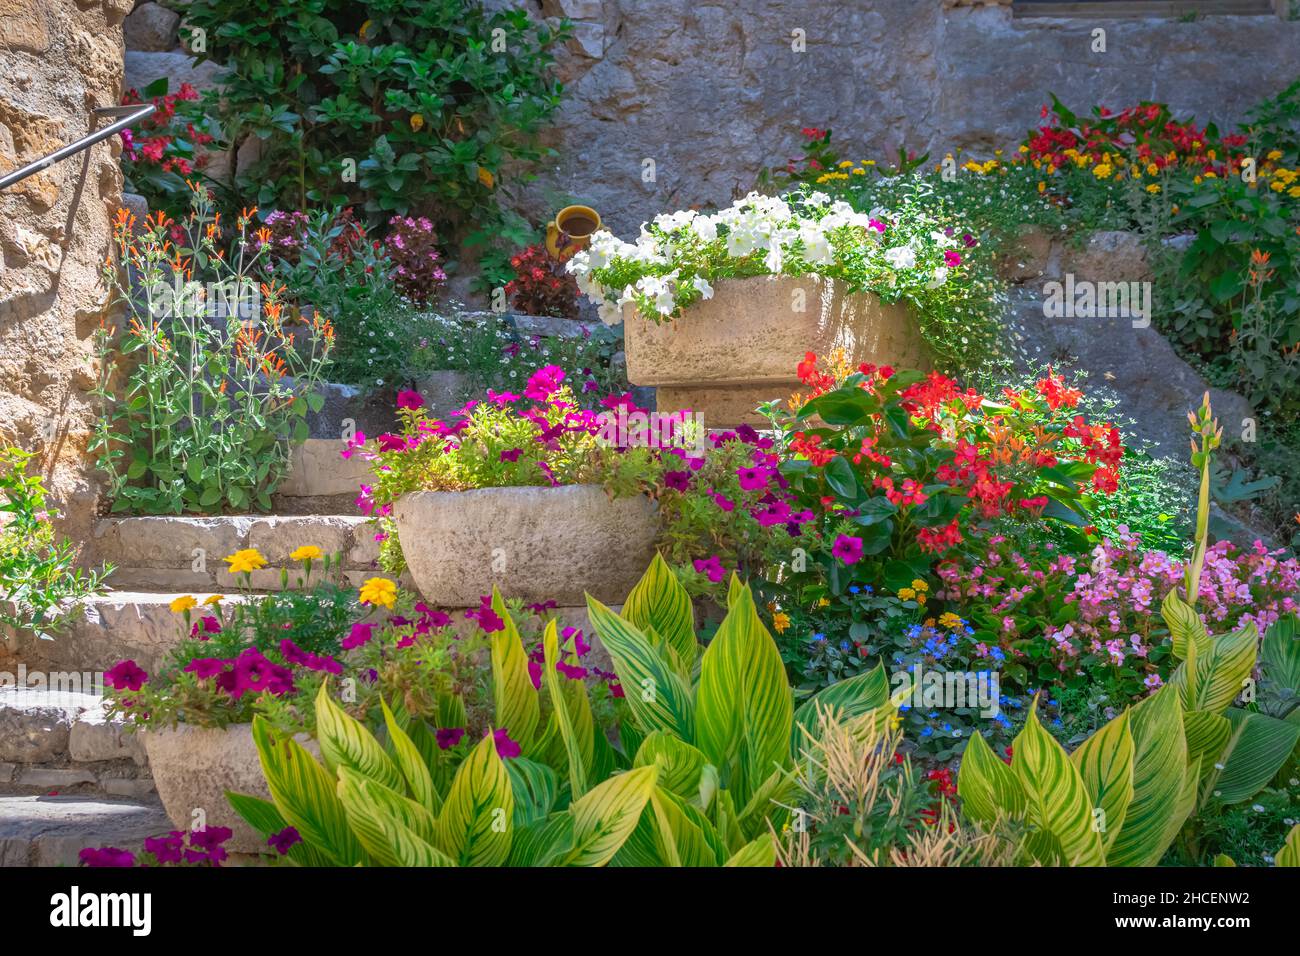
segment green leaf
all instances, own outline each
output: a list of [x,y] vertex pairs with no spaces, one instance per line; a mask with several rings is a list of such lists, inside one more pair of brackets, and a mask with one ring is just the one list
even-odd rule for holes
[[316,734],[322,758],[329,769],[336,772],[340,766],[346,766],[362,775],[373,779],[394,791],[403,791],[406,784],[401,773],[379,743],[366,728],[335,704],[329,695],[327,683],[322,683],[316,698]]
[[548,693],[560,736],[567,756],[571,797],[575,799],[585,793],[591,783],[590,769],[594,759],[594,723],[584,683],[567,679],[557,671],[556,665],[560,661],[556,621],[552,618],[547,624],[543,640],[544,653],[543,680]]
[[965,749],[957,778],[958,793],[964,813],[972,819],[987,826],[993,826],[1000,817],[1014,820],[1023,818],[1026,807],[1025,792],[1012,768],[996,756],[981,734],[973,734]]
[[1286,762],[1300,738],[1300,726],[1264,714],[1229,708],[1225,715],[1231,725],[1231,732],[1214,768],[1206,777],[1205,788],[1226,804],[1238,803],[1249,799],[1262,790]]
[[457,769],[437,822],[437,846],[460,865],[484,867],[502,865],[509,855],[513,823],[514,799],[510,777],[496,749],[494,737],[489,732],[471,751]]
[[769,868],[774,866],[776,862],[776,849],[772,837],[768,835],[763,835],[746,844],[724,863],[724,867],[762,867]]
[[659,764],[659,778],[661,787],[688,799],[699,798],[701,775],[708,761],[704,754],[691,745],[670,734],[660,731],[654,731],[645,737],[633,760],[633,768]]
[[1263,674],[1270,680],[1300,695],[1300,619],[1292,613],[1281,617],[1268,628],[1261,649]]
[[497,727],[506,729],[512,739],[519,743],[525,754],[535,755],[534,744],[540,717],[540,699],[529,673],[527,656],[519,633],[498,590],[494,584],[492,596],[492,608],[505,624],[504,629],[494,632],[491,637],[491,653],[495,723]]
[[804,703],[795,711],[791,742],[791,753],[796,756],[807,743],[805,732],[814,733],[818,724],[818,708],[826,709],[843,721],[854,718],[889,703],[889,682],[882,663],[878,663],[872,670],[835,683],[816,694]]
[[666,640],[687,667],[686,678],[698,655],[699,647],[695,634],[693,609],[690,596],[660,554],[656,553],[652,563],[627,597],[619,615],[644,633],[652,629]]
[[390,709],[381,696],[380,700],[382,712],[395,762],[406,782],[408,793],[430,813],[437,814],[441,807],[441,797],[435,787],[429,770],[422,756],[419,748],[398,724]]
[[1109,848],[1120,831],[1133,795],[1133,774],[1134,744],[1129,725],[1129,713],[1125,711],[1095,732],[1069,757],[1079,771],[1094,811],[1099,809],[1103,812],[1100,820],[1103,848]]
[[633,831],[656,786],[658,768],[650,766],[627,771],[600,784],[582,796],[570,809],[573,819],[573,849],[565,856],[565,864],[573,866],[603,866],[610,861]]

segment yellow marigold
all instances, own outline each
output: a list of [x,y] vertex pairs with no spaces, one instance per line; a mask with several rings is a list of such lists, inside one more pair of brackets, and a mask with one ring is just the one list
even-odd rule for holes
[[1198,175],[1194,177],[1193,182],[1197,185],[1201,184],[1203,181],[1202,177]]
[[1040,194],[1045,192],[1046,188],[1046,184],[1044,181],[1040,181],[1037,186],[1037,190]]
[[397,592],[397,585],[392,581],[384,578],[376,577],[366,580],[360,588],[359,599],[362,604],[370,604],[376,606],[383,606],[391,610],[394,606]]
[[266,559],[254,548],[239,550],[223,559],[230,565],[229,570],[231,574],[245,573],[260,569],[266,566]]
[[291,560],[297,561],[318,560],[323,558],[323,551],[318,547],[314,545],[304,545],[294,550],[289,556]]
[[927,595],[924,593],[918,593],[915,599],[919,605],[924,605],[927,600]]
[[214,594],[206,598],[202,603],[205,606],[213,606],[218,604],[224,600],[224,595]]
[[855,164],[850,160],[844,160],[837,164],[839,168],[843,169],[851,167]]
[[488,170],[479,166],[477,174],[478,179],[486,188],[490,189],[494,188],[495,180],[494,175]]
[[1281,158],[1283,154],[1280,150],[1272,150],[1266,155],[1266,159],[1271,161],[1275,161]]
[[1018,147],[1018,152],[1023,154],[1029,152],[1029,146],[1023,144]]
[[852,175],[865,176],[866,174],[866,170],[862,168],[856,168],[852,170]]
[[920,578],[912,580],[911,587],[917,591],[921,592],[928,591],[929,587],[927,582]]
[[1295,186],[1288,190],[1288,196],[1295,198],[1300,198],[1300,186]]
[[822,607],[829,606],[830,602],[828,598],[823,597],[818,600],[818,606]]
[[1153,163],[1151,163],[1146,166],[1146,171],[1148,174],[1153,176],[1158,175],[1159,169],[1157,165]]
[[1093,175],[1099,179],[1106,179],[1114,172],[1113,167],[1107,163],[1102,163],[1093,168]]
[[198,603],[194,597],[188,595],[175,598],[169,603],[170,610],[174,613],[182,613],[196,606]]
[[1154,195],[1161,191],[1160,185],[1156,184],[1151,184],[1146,187],[1146,191],[1151,194]]
[[915,590],[909,587],[903,587],[898,592],[898,597],[904,600],[914,599],[917,596]]
[[409,120],[412,131],[418,132],[424,126],[424,117],[419,113],[413,113]]
[[773,625],[778,633],[784,633],[790,625],[790,619],[788,615],[783,612],[778,612],[773,615]]
[[962,626],[961,618],[956,614],[952,612],[946,612],[939,617],[938,625],[951,629],[955,629]]

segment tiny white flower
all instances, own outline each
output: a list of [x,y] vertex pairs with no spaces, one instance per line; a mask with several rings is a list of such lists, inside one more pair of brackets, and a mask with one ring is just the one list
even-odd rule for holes
[[897,270],[915,267],[916,259],[914,250],[909,246],[900,246],[888,249],[884,254],[885,259],[893,269]]

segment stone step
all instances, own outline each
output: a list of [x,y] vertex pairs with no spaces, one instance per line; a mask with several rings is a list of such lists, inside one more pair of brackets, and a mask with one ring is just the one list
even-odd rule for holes
[[154,792],[142,739],[105,714],[97,673],[57,676],[58,689],[26,686],[33,672],[20,667],[16,682],[0,686],[0,786],[39,792],[96,791],[115,796],[142,797]]
[[276,490],[276,496],[288,498],[318,497],[355,499],[361,484],[369,483],[372,476],[369,462],[356,455],[344,459],[341,453],[347,448],[347,443],[340,438],[311,438],[293,447],[288,474]]
[[110,846],[138,853],[145,838],[169,832],[173,827],[157,800],[132,800],[98,796],[17,794],[0,789],[0,867],[41,866],[76,866],[80,850],[89,847]]
[[292,584],[301,572],[301,563],[290,560],[290,553],[303,545],[315,545],[328,555],[341,557],[345,577],[354,584],[377,572],[378,547],[364,517],[337,515],[258,516],[237,515],[206,517],[151,516],[105,518],[96,523],[91,544],[96,560],[110,562],[118,568],[108,580],[114,588],[144,591],[231,591],[243,583],[230,573],[224,558],[243,548],[255,548],[267,559],[267,567],[251,573],[250,583],[253,590],[276,590],[282,586],[282,569],[289,569]]

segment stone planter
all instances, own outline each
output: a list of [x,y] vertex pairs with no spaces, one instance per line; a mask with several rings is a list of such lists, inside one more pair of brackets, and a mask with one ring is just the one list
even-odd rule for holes
[[[250,724],[238,724],[222,729],[181,724],[172,729],[146,731],[144,742],[156,788],[168,816],[177,830],[190,830],[194,823],[194,810],[204,810],[207,826],[229,826],[234,833],[225,846],[228,851],[250,853],[268,850],[262,837],[245,824],[226,799],[226,790],[271,799],[263,776]],[[319,755],[318,745],[303,735],[298,740],[314,755]]]
[[842,347],[853,364],[865,362],[924,368],[929,366],[916,323],[905,305],[884,303],[870,293],[848,293],[844,282],[816,277],[759,277],[718,281],[713,298],[696,302],[676,321],[658,324],[639,315],[633,305],[624,306],[624,329],[628,376],[633,384],[660,388],[660,411],[689,407],[705,415],[705,427],[721,427],[759,419],[742,415],[753,401],[785,397],[800,386],[795,369],[810,350],[821,356]]
[[460,492],[414,492],[399,498],[394,511],[406,563],[418,589],[429,603],[448,608],[476,607],[496,584],[504,595],[531,603],[554,601],[561,606],[585,606],[584,590],[605,603],[622,602],[653,559],[657,522],[654,504],[642,496],[611,499],[599,485],[576,486],[487,488]]

